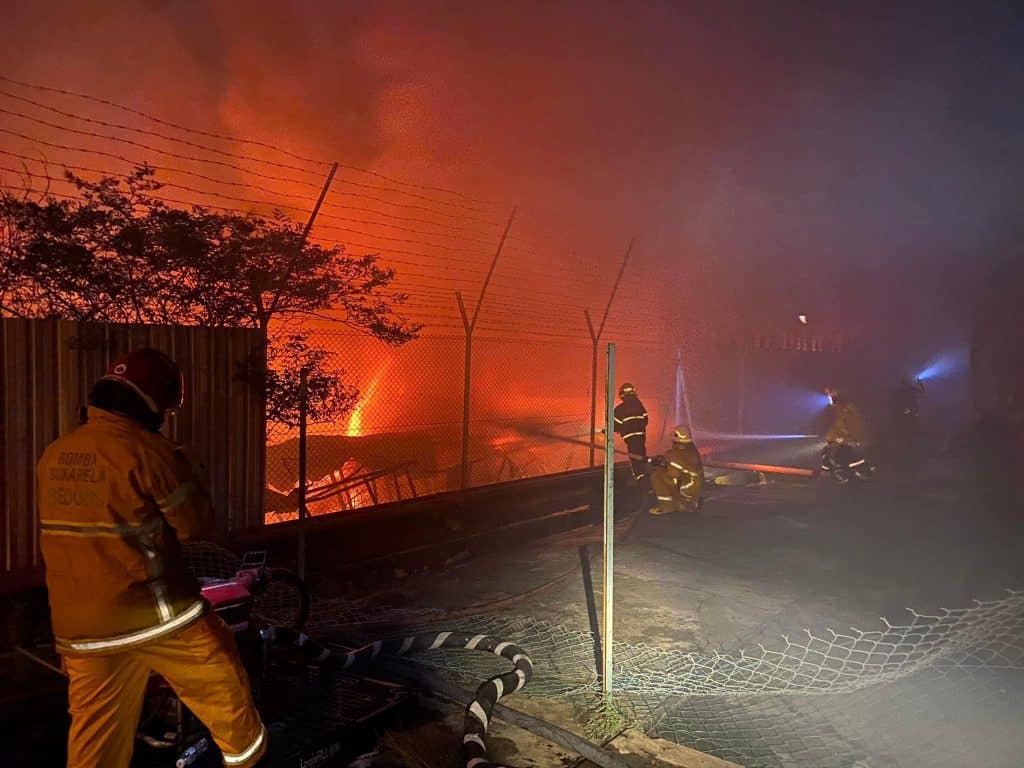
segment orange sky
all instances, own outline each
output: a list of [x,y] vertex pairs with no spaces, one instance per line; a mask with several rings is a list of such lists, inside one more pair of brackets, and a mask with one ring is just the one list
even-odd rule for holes
[[[273,205],[294,205],[302,219],[326,170],[237,140],[260,141],[343,166],[313,236],[380,253],[412,295],[408,310],[435,334],[462,334],[453,295],[458,287],[474,300],[498,234],[513,202],[521,207],[481,320],[480,334],[586,343],[583,306],[600,313],[627,242],[635,235],[638,247],[609,322],[609,336],[625,344],[735,327],[788,330],[797,313],[807,313],[820,331],[869,329],[898,352],[922,341],[936,345],[968,315],[970,280],[1020,218],[1014,175],[1024,123],[1012,95],[1021,83],[1016,27],[999,9],[920,14],[868,2],[856,13],[843,3],[715,4],[563,2],[475,3],[441,0],[285,4],[268,0],[117,0],[101,3],[55,0],[6,8],[0,74],[109,99],[189,127],[237,138],[200,140],[215,149],[294,165],[286,170],[114,129],[100,129],[0,95],[0,129],[88,150],[72,153],[0,133],[0,150],[66,163],[123,171],[126,164],[94,153],[107,150],[172,168],[163,180]],[[148,130],[167,130],[113,108],[0,83],[0,89],[71,113]],[[255,205],[168,189],[167,195],[245,209]],[[449,188],[481,202],[384,180],[357,168],[427,186]],[[128,139],[203,158],[195,163],[126,144]],[[67,133],[72,126],[110,133],[108,140]],[[220,185],[179,174],[183,169],[217,178]],[[20,168],[20,158],[0,155],[0,166]],[[53,129],[10,112],[55,123]]]
[[[355,252],[377,251],[402,274],[398,285],[415,289],[409,309],[439,331],[460,329],[453,290],[462,289],[472,304],[512,203],[521,206],[480,325],[504,332],[508,327],[586,338],[582,308],[589,305],[599,317],[629,237],[641,237],[620,295],[620,308],[643,304],[648,326],[653,324],[656,280],[643,278],[656,259],[660,238],[637,219],[638,205],[617,211],[615,198],[623,193],[615,162],[593,163],[606,139],[585,114],[589,96],[573,97],[575,79],[586,74],[566,58],[490,55],[478,34],[486,28],[487,16],[450,10],[432,16],[407,3],[293,11],[271,2],[107,3],[102,10],[57,2],[51,16],[21,8],[10,21],[18,45],[0,52],[0,71],[12,77],[109,99],[189,127],[280,146],[296,154],[343,164],[313,237],[349,243]],[[288,213],[301,219],[328,168],[294,161],[252,145],[190,137],[213,148],[303,166],[309,173],[262,166],[119,130],[82,124],[15,99],[0,98],[0,108],[83,130],[95,130],[208,161],[194,163],[130,145],[73,134],[8,114],[0,114],[0,126],[57,144],[104,151],[257,187],[240,190],[162,171],[164,181],[297,209]],[[6,85],[2,89],[78,115],[186,137],[114,108]],[[123,171],[126,165],[110,158],[61,150],[0,134],[0,148],[35,157],[44,152],[52,174],[62,163]],[[425,185],[454,189],[482,203],[386,181],[348,168],[362,168]],[[254,205],[168,189],[167,196],[246,209]],[[635,318],[616,309],[608,328],[625,336],[635,329]],[[550,54],[559,42],[553,29],[542,42]],[[520,34],[538,33],[527,18],[518,20]],[[19,168],[20,158],[0,157],[4,166]],[[370,210],[386,211],[412,221],[376,216]],[[279,177],[270,180],[248,173],[253,169]],[[414,195],[392,194],[379,188],[401,189]],[[507,28],[505,46],[518,31]]]

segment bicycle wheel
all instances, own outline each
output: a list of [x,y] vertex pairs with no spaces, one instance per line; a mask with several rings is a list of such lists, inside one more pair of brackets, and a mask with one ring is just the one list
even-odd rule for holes
[[268,570],[267,583],[263,590],[255,599],[253,609],[254,614],[261,623],[302,631],[305,627],[309,617],[311,604],[309,591],[303,580],[296,574],[286,569],[273,568]]

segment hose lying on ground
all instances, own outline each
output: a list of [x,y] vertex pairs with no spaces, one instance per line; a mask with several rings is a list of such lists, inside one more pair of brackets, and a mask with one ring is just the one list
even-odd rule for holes
[[291,646],[299,649],[303,656],[322,665],[336,664],[346,670],[373,663],[379,656],[404,656],[414,652],[447,648],[455,648],[490,652],[511,660],[515,668],[510,672],[493,676],[479,686],[467,707],[464,723],[463,754],[466,768],[505,768],[488,760],[484,738],[494,707],[503,696],[520,690],[528,683],[533,671],[532,662],[523,650],[512,643],[483,635],[449,632],[433,632],[386,640],[378,640],[352,651],[336,653],[311,639],[303,633],[283,628],[268,627],[261,631],[263,638],[280,646]]
[[[574,752],[600,768],[629,768],[629,764],[619,755],[600,748],[574,734],[548,722],[497,703],[494,707],[493,715],[510,724],[523,729]],[[404,660],[392,660],[384,663],[383,670],[392,678],[401,683],[426,690],[442,698],[467,706],[472,702],[473,694],[446,680],[430,669]]]

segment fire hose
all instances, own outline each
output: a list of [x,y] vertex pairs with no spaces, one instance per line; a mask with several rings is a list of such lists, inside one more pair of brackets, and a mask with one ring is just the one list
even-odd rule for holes
[[[515,644],[485,635],[449,632],[435,632],[375,641],[354,650],[320,644],[301,631],[308,613],[308,597],[293,627],[271,625],[259,626],[258,635],[262,643],[295,651],[307,661],[326,671],[354,669],[373,663],[380,657],[397,658],[417,652],[447,648],[475,650],[493,653],[512,662],[514,670],[489,678],[480,684],[468,703],[463,728],[463,754],[467,768],[504,768],[489,760],[484,740],[490,720],[499,701],[504,695],[521,690],[532,676],[533,665],[526,653]],[[248,613],[232,615],[232,611],[251,605],[252,595],[265,587],[267,574],[279,573],[265,568],[265,552],[247,553],[240,568],[233,579],[205,580],[203,594],[223,617],[236,619],[233,629],[244,631],[249,628]],[[521,725],[584,756],[602,768],[626,768],[621,761],[586,741],[552,725],[500,707],[499,711],[505,721],[516,720]],[[463,692],[453,697],[454,686],[442,691],[443,680],[426,686],[423,676],[414,680],[435,694],[461,701]],[[198,748],[195,755],[181,756],[187,766],[204,751]],[[531,722],[534,727],[524,726],[523,720]]]
[[532,662],[520,646],[488,636],[449,632],[432,632],[385,640],[378,640],[351,651],[335,651],[294,630],[269,627],[260,631],[263,637],[277,645],[297,648],[305,658],[328,668],[333,664],[347,670],[369,665],[384,657],[394,659],[418,652],[446,648],[489,652],[512,661],[513,671],[493,676],[485,681],[471,694],[442,679],[430,670],[392,661],[387,666],[387,671],[434,694],[466,706],[463,734],[463,757],[466,768],[507,768],[489,760],[484,737],[491,719],[496,714],[502,719],[570,749],[601,768],[628,768],[623,759],[565,730],[539,719],[507,708],[498,703],[505,695],[519,691],[529,682],[533,672]]
[[263,637],[277,645],[290,645],[298,649],[305,657],[322,665],[338,664],[344,670],[367,666],[383,655],[400,657],[417,652],[446,648],[475,650],[492,653],[510,660],[514,666],[512,671],[496,675],[479,685],[466,711],[463,729],[463,757],[466,768],[507,768],[489,760],[484,737],[495,706],[503,696],[519,691],[527,684],[533,673],[532,663],[525,651],[515,644],[484,635],[450,632],[432,632],[385,640],[377,640],[354,650],[336,653],[314,641],[303,633],[292,630],[270,627],[261,631]]
[[[779,474],[806,477],[814,476],[814,471],[807,469],[773,465],[705,460],[704,465],[708,467],[760,472],[768,474]],[[604,444],[582,439],[577,436],[563,436],[538,430],[522,430],[524,434],[578,446],[602,448]],[[648,456],[631,453],[614,447],[613,454],[627,458],[631,461],[641,461],[650,460]],[[597,434],[605,434],[605,430],[600,430]],[[800,435],[795,437],[803,438],[808,436]]]

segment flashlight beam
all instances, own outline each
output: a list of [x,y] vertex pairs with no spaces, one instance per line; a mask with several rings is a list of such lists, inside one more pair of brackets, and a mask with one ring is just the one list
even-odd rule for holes
[[812,434],[754,434],[736,433],[710,432],[699,430],[693,430],[696,436],[714,439],[746,441],[787,440],[797,440],[817,438],[819,436]]

